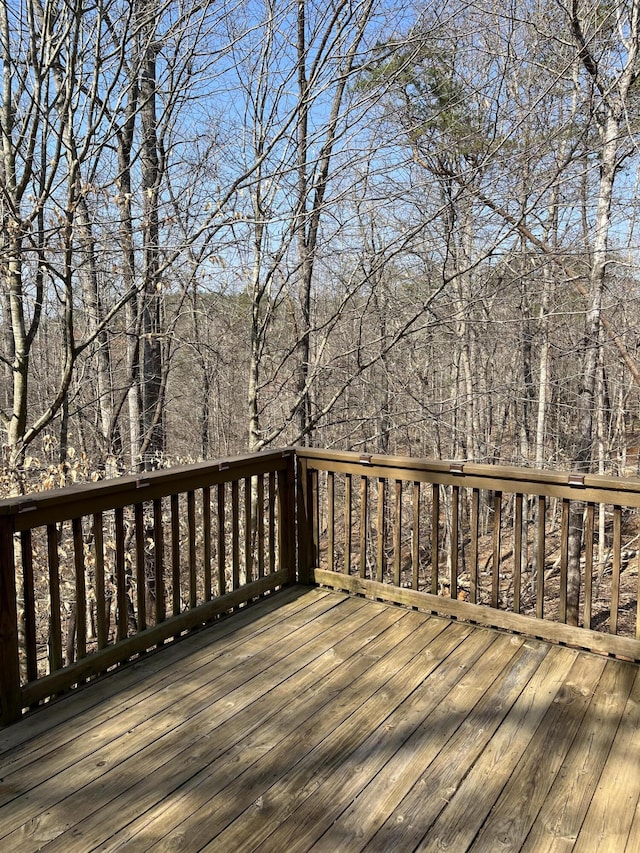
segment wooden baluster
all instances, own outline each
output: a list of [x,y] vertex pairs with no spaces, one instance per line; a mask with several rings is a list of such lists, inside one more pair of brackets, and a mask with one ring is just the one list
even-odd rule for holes
[[197,565],[196,542],[196,527],[195,494],[191,489],[187,494],[187,512],[188,534],[189,587],[189,606],[192,610],[197,604]]
[[537,543],[536,564],[536,616],[540,619],[544,619],[544,595],[545,589],[544,578],[546,546],[546,497],[541,494],[538,498],[537,525]]
[[117,606],[118,617],[117,622],[117,638],[119,641],[125,639],[128,634],[128,619],[127,596],[125,568],[125,557],[123,508],[116,508],[114,515],[115,517],[115,533],[116,549],[115,560],[116,566]]
[[460,489],[459,485],[452,485],[452,508],[451,531],[450,593],[450,597],[455,600],[458,596],[458,572],[459,550],[459,515]]
[[252,509],[252,478],[247,476],[244,480],[244,552],[245,574],[245,583],[250,583],[253,579],[253,532]]
[[204,591],[204,599],[206,603],[212,600],[212,557],[211,538],[212,534],[211,515],[211,487],[205,486],[202,491],[202,508],[203,530],[203,569]]
[[[147,625],[146,608],[146,586],[147,586],[146,575],[145,530],[144,509],[144,504],[136,504],[134,508],[135,536],[136,570],[136,603],[138,631],[142,631],[146,629]],[[94,517],[94,531],[95,529],[95,515]]]
[[0,517],[0,711],[2,723],[7,724],[16,720],[20,717],[22,709],[21,700],[19,652],[18,645],[18,621],[15,576],[15,557],[13,536],[14,530],[14,518],[10,515],[5,517]]
[[181,611],[181,594],[180,537],[179,500],[179,495],[175,494],[170,497],[171,519],[171,543],[172,565],[172,607],[173,615],[178,615]]
[[368,478],[362,475],[360,486],[360,578],[366,578],[367,551],[368,506]]
[[312,479],[307,459],[299,459],[297,467],[298,486],[297,491],[298,504],[297,513],[298,537],[298,579],[300,583],[307,585],[310,581],[310,572],[315,566],[315,560],[313,550],[312,521],[313,508],[312,493]]
[[265,519],[264,515],[265,511],[264,475],[260,474],[257,478],[257,546],[258,568],[258,579],[263,578],[265,573],[265,557],[264,548],[265,526]]
[[164,544],[162,510],[162,499],[158,498],[153,501],[154,528],[153,526],[154,551],[154,573],[155,595],[155,611],[156,623],[164,622],[166,617],[166,609],[164,579]]
[[611,634],[618,634],[618,617],[620,593],[621,549],[621,516],[622,512],[620,506],[614,506],[613,511],[613,557],[611,591],[610,630]]
[[514,559],[513,582],[514,586],[513,601],[513,609],[515,613],[520,613],[521,607],[521,578],[522,560],[523,556],[522,549],[523,509],[523,495],[519,493],[515,496],[514,540]]
[[494,523],[493,530],[492,591],[492,606],[497,609],[499,605],[500,587],[500,570],[501,548],[502,507],[502,492],[495,492],[494,497]]
[[470,603],[478,603],[478,551],[479,529],[479,511],[480,493],[479,489],[475,488],[472,490],[471,523],[470,535],[471,541],[470,568]]
[[47,531],[49,581],[50,616],[49,647],[49,667],[51,674],[63,666],[62,654],[62,643],[60,601],[59,556],[58,551],[58,532],[55,524],[48,524]]
[[286,458],[286,469],[278,471],[278,526],[280,565],[280,570],[286,570],[286,583],[294,583],[296,579],[295,538],[294,522],[295,518],[295,470],[293,457],[289,454]]
[[568,571],[568,546],[570,522],[570,501],[565,498],[562,502],[561,533],[561,541],[560,545],[561,553],[560,578],[559,605],[559,621],[563,623],[567,622],[567,593]]
[[[269,472],[269,494],[268,517],[268,544],[269,566],[269,573],[274,573],[276,569],[275,559],[276,545],[275,520],[276,492],[276,483],[275,472]],[[317,558],[317,550],[314,550],[313,554],[314,562]]]
[[27,681],[36,680],[38,676],[37,667],[36,609],[34,576],[33,567],[32,530],[26,530],[21,533],[21,546],[23,581],[24,605],[24,632],[26,672]]
[[401,552],[402,530],[402,480],[396,480],[394,486],[394,531],[393,535],[394,541],[394,555],[393,582],[396,587],[401,587]]
[[585,545],[585,576],[584,593],[585,597],[583,622],[585,628],[590,629],[592,624],[593,588],[593,551],[594,531],[595,507],[594,503],[588,503],[586,513],[584,537]]
[[386,482],[384,478],[378,478],[378,506],[377,521],[378,525],[377,542],[377,568],[376,579],[379,583],[384,581],[385,568],[385,502]]
[[439,485],[434,483],[432,486],[432,518],[431,541],[431,593],[438,596],[439,590],[439,562],[440,558],[439,549],[439,527],[440,505],[440,489]]
[[232,510],[232,586],[232,590],[238,589],[240,585],[239,569],[240,559],[239,526],[239,484],[237,480],[233,480],[231,484]]
[[311,492],[312,498],[312,533],[314,561],[314,568],[319,567],[320,559],[320,540],[319,507],[319,478],[317,470],[313,470],[311,476],[312,488]]
[[419,528],[420,522],[420,482],[413,482],[413,498],[412,503],[413,517],[412,540],[412,588],[417,591],[419,582],[420,552],[420,532]]
[[76,651],[78,660],[86,656],[87,625],[86,620],[86,586],[85,573],[84,544],[82,532],[82,518],[73,518],[72,523],[72,528],[74,551],[75,592]]
[[352,474],[345,474],[345,481],[344,508],[344,523],[345,527],[344,544],[344,562],[343,569],[345,574],[349,575],[351,570],[352,530]]
[[225,499],[226,483],[220,483],[217,488],[217,535],[218,577],[218,595],[221,596],[226,593],[226,532],[225,528],[226,522],[226,514]]
[[335,570],[334,557],[335,516],[335,487],[334,472],[327,472],[327,507],[328,511],[327,520],[327,569],[332,572]]
[[93,515],[93,528],[95,555],[95,574],[97,638],[98,644],[98,649],[104,649],[108,643],[108,626],[106,610],[106,599],[104,553],[103,514],[99,512]]

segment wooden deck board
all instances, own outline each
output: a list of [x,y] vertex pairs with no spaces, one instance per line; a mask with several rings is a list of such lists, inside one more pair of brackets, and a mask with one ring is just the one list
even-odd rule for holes
[[[637,668],[632,689],[625,708],[612,746],[603,770],[598,780],[590,806],[579,833],[575,850],[581,853],[597,853],[601,850],[624,850],[640,795],[640,775],[636,761],[630,761],[628,757],[640,755],[640,669]],[[636,846],[626,848],[631,852],[640,848]]]
[[[389,632],[388,627],[402,617],[401,612],[391,613],[387,611],[370,620],[365,630],[359,631],[359,622],[332,629],[334,647],[324,650],[322,654],[283,682],[283,689],[273,688],[244,709],[231,700],[223,700],[221,709],[212,706],[207,716],[209,728],[187,752],[188,764],[166,763],[159,773],[147,775],[143,784],[137,786],[135,800],[125,794],[109,803],[108,811],[119,817],[125,812],[132,822],[109,843],[111,847],[127,843],[154,819],[158,802],[168,824],[172,808],[183,819],[185,798],[195,791],[195,797],[204,790],[211,765],[219,758],[236,774],[241,773],[244,764],[250,764],[264,752],[264,744],[270,733],[286,732],[299,721],[299,709],[291,704],[291,695],[315,695],[318,703],[329,701],[337,681],[351,678],[356,665],[367,666],[367,660],[379,652],[374,642],[379,633],[386,643],[392,642],[392,637],[403,635]],[[92,843],[104,840],[103,811],[82,826],[83,837],[88,837],[88,831],[96,832],[88,839]],[[163,795],[172,795],[172,803],[167,811],[162,803]],[[160,761],[165,751],[165,743],[159,743],[156,749]],[[221,779],[212,779],[211,786],[221,785]],[[118,776],[112,780],[117,794]],[[60,847],[65,848],[65,839],[60,837]],[[194,768],[202,769],[194,774]]]
[[[357,679],[350,672],[342,690],[327,697],[323,689],[299,701],[294,724],[286,729],[279,720],[259,732],[254,752],[246,741],[240,744],[222,768],[216,765],[207,768],[181,795],[181,799],[159,813],[141,829],[138,849],[168,849],[199,850],[212,834],[221,832],[242,812],[258,808],[262,811],[272,786],[284,777],[298,795],[304,795],[309,782],[314,786],[315,776],[326,762],[337,761],[351,750],[352,739],[362,736],[362,731],[374,730],[382,713],[384,694],[379,685],[400,676],[391,674],[399,670],[405,678],[404,690],[409,691],[410,678],[419,679],[418,664],[409,672],[405,660],[409,657],[412,664],[416,658],[411,649],[421,642],[428,643],[444,627],[432,620],[426,623],[421,615],[408,613],[403,620],[412,619],[406,637],[396,632],[389,638],[391,646],[387,654],[374,664],[375,674],[369,665]],[[298,765],[315,746],[326,741],[326,735],[338,727],[342,737],[329,739],[331,754],[317,750],[301,772]],[[189,809],[185,814],[184,798],[188,799]]]
[[[51,841],[90,810],[94,812],[109,793],[117,796],[127,784],[129,768],[133,768],[133,784],[161,768],[173,778],[172,759],[181,760],[187,748],[207,734],[206,720],[215,712],[216,725],[223,723],[244,704],[250,705],[262,693],[269,692],[277,681],[319,654],[326,648],[327,640],[315,641],[326,630],[339,635],[339,624],[348,634],[358,630],[363,620],[357,617],[365,602],[345,602],[338,608],[331,599],[323,598],[291,616],[288,635],[282,639],[281,626],[276,623],[245,638],[241,644],[226,636],[217,647],[216,660],[223,668],[222,672],[202,662],[202,648],[192,656],[200,663],[197,669],[190,668],[180,677],[180,670],[170,670],[144,705],[138,703],[104,724],[100,730],[100,741],[78,737],[64,750],[51,755],[46,765],[42,760],[30,766],[37,775],[36,780],[25,770],[18,774],[25,789],[35,788],[39,776],[49,768],[59,775],[61,768],[67,768],[68,785],[58,787],[59,807],[54,803],[37,823],[37,831],[27,838],[33,829],[24,819],[34,820],[38,806],[30,797],[21,808],[14,809],[13,820],[19,829],[16,838],[8,837],[8,841],[19,843],[22,850],[36,849],[43,837]],[[265,644],[277,642],[271,657],[271,668],[265,672],[261,652]],[[69,816],[67,801],[76,791],[86,792]],[[92,794],[90,786],[95,780],[99,780],[99,798]],[[104,810],[99,818],[102,824],[106,815]],[[13,776],[8,774],[4,781],[10,783]],[[153,780],[154,788],[160,779],[156,776]],[[306,642],[299,636],[302,630]]]
[[533,676],[528,682],[492,737],[438,817],[416,849],[422,851],[433,850],[467,851],[524,753],[548,706],[566,678],[577,653],[567,649],[549,649]]
[[542,849],[551,853],[572,850],[610,750],[634,680],[634,672],[610,662],[600,679],[579,730],[560,769],[522,848],[523,853],[534,853]]
[[[501,637],[502,647],[492,660],[485,657],[438,708],[434,740],[431,731],[432,720],[428,719],[420,732],[406,743],[408,753],[403,760],[414,767],[415,781],[410,785],[402,766],[402,754],[386,767],[376,785],[380,789],[385,783],[391,765],[403,796],[397,800],[393,799],[372,824],[371,838],[365,837],[360,847],[353,845],[354,849],[388,850],[396,844],[402,849],[414,849],[425,835],[429,827],[452,798],[459,784],[484,748],[502,719],[521,691],[522,685],[535,671],[545,653],[544,649],[523,649],[507,637]],[[342,832],[351,847],[351,836],[345,833],[356,825],[354,819],[356,810],[352,809],[350,815],[344,815],[340,822],[344,825]],[[481,691],[476,675],[481,675],[483,686]],[[319,849],[329,850],[330,846],[325,843]],[[380,818],[387,815],[386,820],[380,825]],[[420,740],[426,739],[426,747]]]
[[[89,714],[85,712],[81,720],[75,715],[59,724],[49,736],[42,736],[43,745],[35,738],[23,746],[18,755],[3,756],[3,782],[0,788],[0,804],[3,797],[12,796],[14,781],[25,792],[47,777],[73,766],[77,769],[79,760],[87,758],[103,767],[112,762],[119,747],[127,757],[163,732],[174,728],[177,707],[181,716],[196,713],[195,701],[206,707],[219,695],[227,702],[229,693],[240,686],[245,687],[254,674],[262,674],[264,669],[261,653],[264,644],[280,638],[281,630],[277,620],[269,620],[273,624],[249,623],[250,632],[241,630],[240,637],[222,634],[214,650],[206,640],[184,650],[181,643],[170,650],[188,654],[185,662],[171,654],[160,676],[153,667],[153,675],[138,682],[107,703],[109,712],[99,725],[82,726]],[[296,610],[295,617],[308,643],[315,633],[330,628],[339,620],[350,620],[358,609],[362,609],[362,602],[340,614],[331,598],[324,597]],[[290,635],[278,645],[278,655],[293,655],[292,662],[296,665],[300,660],[297,634],[292,623]],[[210,690],[206,688],[212,680],[211,661],[215,657],[216,661],[224,661],[224,671]],[[106,678],[97,688],[102,691],[110,686]],[[55,708],[58,715],[64,704],[60,702]],[[163,656],[154,657],[154,663]]]
[[[304,763],[263,795],[260,814],[241,816],[220,839],[229,841],[246,835],[252,845],[261,842],[266,849],[307,849],[341,811],[386,764],[410,734],[449,692],[466,671],[466,665],[484,655],[494,638],[461,631],[462,626],[451,626],[429,645],[426,653],[413,659],[408,667],[398,672],[379,694],[375,695],[351,718],[321,742],[306,758]],[[437,667],[438,674],[429,691],[419,691],[420,687]],[[340,757],[348,753],[351,759],[344,764]],[[397,702],[400,696],[405,696],[407,701]]]
[[[148,695],[156,689],[155,685],[167,678],[167,673],[173,672],[178,680],[206,661],[206,656],[212,654],[209,637],[198,632],[182,642],[166,647],[161,652],[142,657],[139,661],[118,673],[118,690],[114,691],[113,678],[108,677],[92,685],[90,690],[80,691],[74,697],[72,710],[68,702],[56,703],[46,708],[46,714],[37,713],[22,720],[19,725],[0,730],[0,759],[16,768],[45,754],[47,750],[59,749],[65,734],[71,739],[98,727],[113,717],[117,710],[145,702]],[[267,629],[301,608],[300,588],[290,587],[279,593],[283,613],[275,612],[269,598],[234,614],[233,621],[227,620],[216,625],[216,637],[219,642],[232,633],[232,642],[241,643],[247,638]],[[301,610],[313,615],[307,608],[326,598],[326,590],[316,590],[317,596],[304,598]],[[198,647],[202,649],[203,659],[193,652]],[[28,744],[28,750],[15,749],[22,743]],[[35,754],[36,744],[40,754]]]
[[283,591],[54,704],[0,734],[0,849],[85,851],[96,850],[264,851],[515,850],[637,851],[640,838],[640,776],[635,758],[640,752],[640,670],[634,665],[443,619],[392,605],[299,587]]

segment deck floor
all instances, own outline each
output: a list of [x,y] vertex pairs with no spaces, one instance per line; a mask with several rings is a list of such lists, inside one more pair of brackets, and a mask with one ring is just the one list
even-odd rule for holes
[[10,851],[170,850],[191,851],[438,851],[640,851],[640,669],[634,665],[446,620],[395,606],[296,586],[264,600],[222,622],[40,711],[0,734],[0,849]]

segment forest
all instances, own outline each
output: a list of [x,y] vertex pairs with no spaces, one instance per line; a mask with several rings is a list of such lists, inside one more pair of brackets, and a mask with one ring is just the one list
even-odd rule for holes
[[3,100],[0,116],[1,301],[0,390],[3,495],[275,446],[298,445],[619,474],[636,472],[640,439],[639,209],[640,0],[452,0],[400,3],[395,0],[202,0],[2,0],[0,18]]

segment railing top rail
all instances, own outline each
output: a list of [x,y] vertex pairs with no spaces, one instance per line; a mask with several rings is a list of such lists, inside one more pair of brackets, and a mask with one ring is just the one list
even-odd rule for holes
[[59,489],[0,500],[0,516],[12,515],[16,517],[16,530],[18,531],[111,509],[117,508],[237,479],[280,470],[286,467],[288,458],[295,452],[290,448],[243,455],[156,471],[143,473],[91,483],[79,484]]
[[154,499],[283,468],[291,454],[321,468],[364,473],[369,471],[371,475],[423,480],[449,484],[457,482],[475,488],[548,495],[640,507],[640,477],[619,478],[602,475],[573,473],[569,471],[542,471],[522,467],[435,460],[299,447],[273,450],[134,475],[0,500],[0,516],[15,515],[17,531]]
[[311,464],[329,470],[335,466],[348,473],[349,467],[362,473],[370,470],[373,476],[383,475],[409,480],[414,473],[421,479],[450,484],[457,482],[473,487],[510,492],[551,495],[589,501],[617,503],[632,506],[640,506],[640,478],[577,473],[569,471],[552,471],[513,466],[504,466],[466,462],[445,461],[398,456],[391,456],[300,447],[295,447],[297,458],[308,460]]

